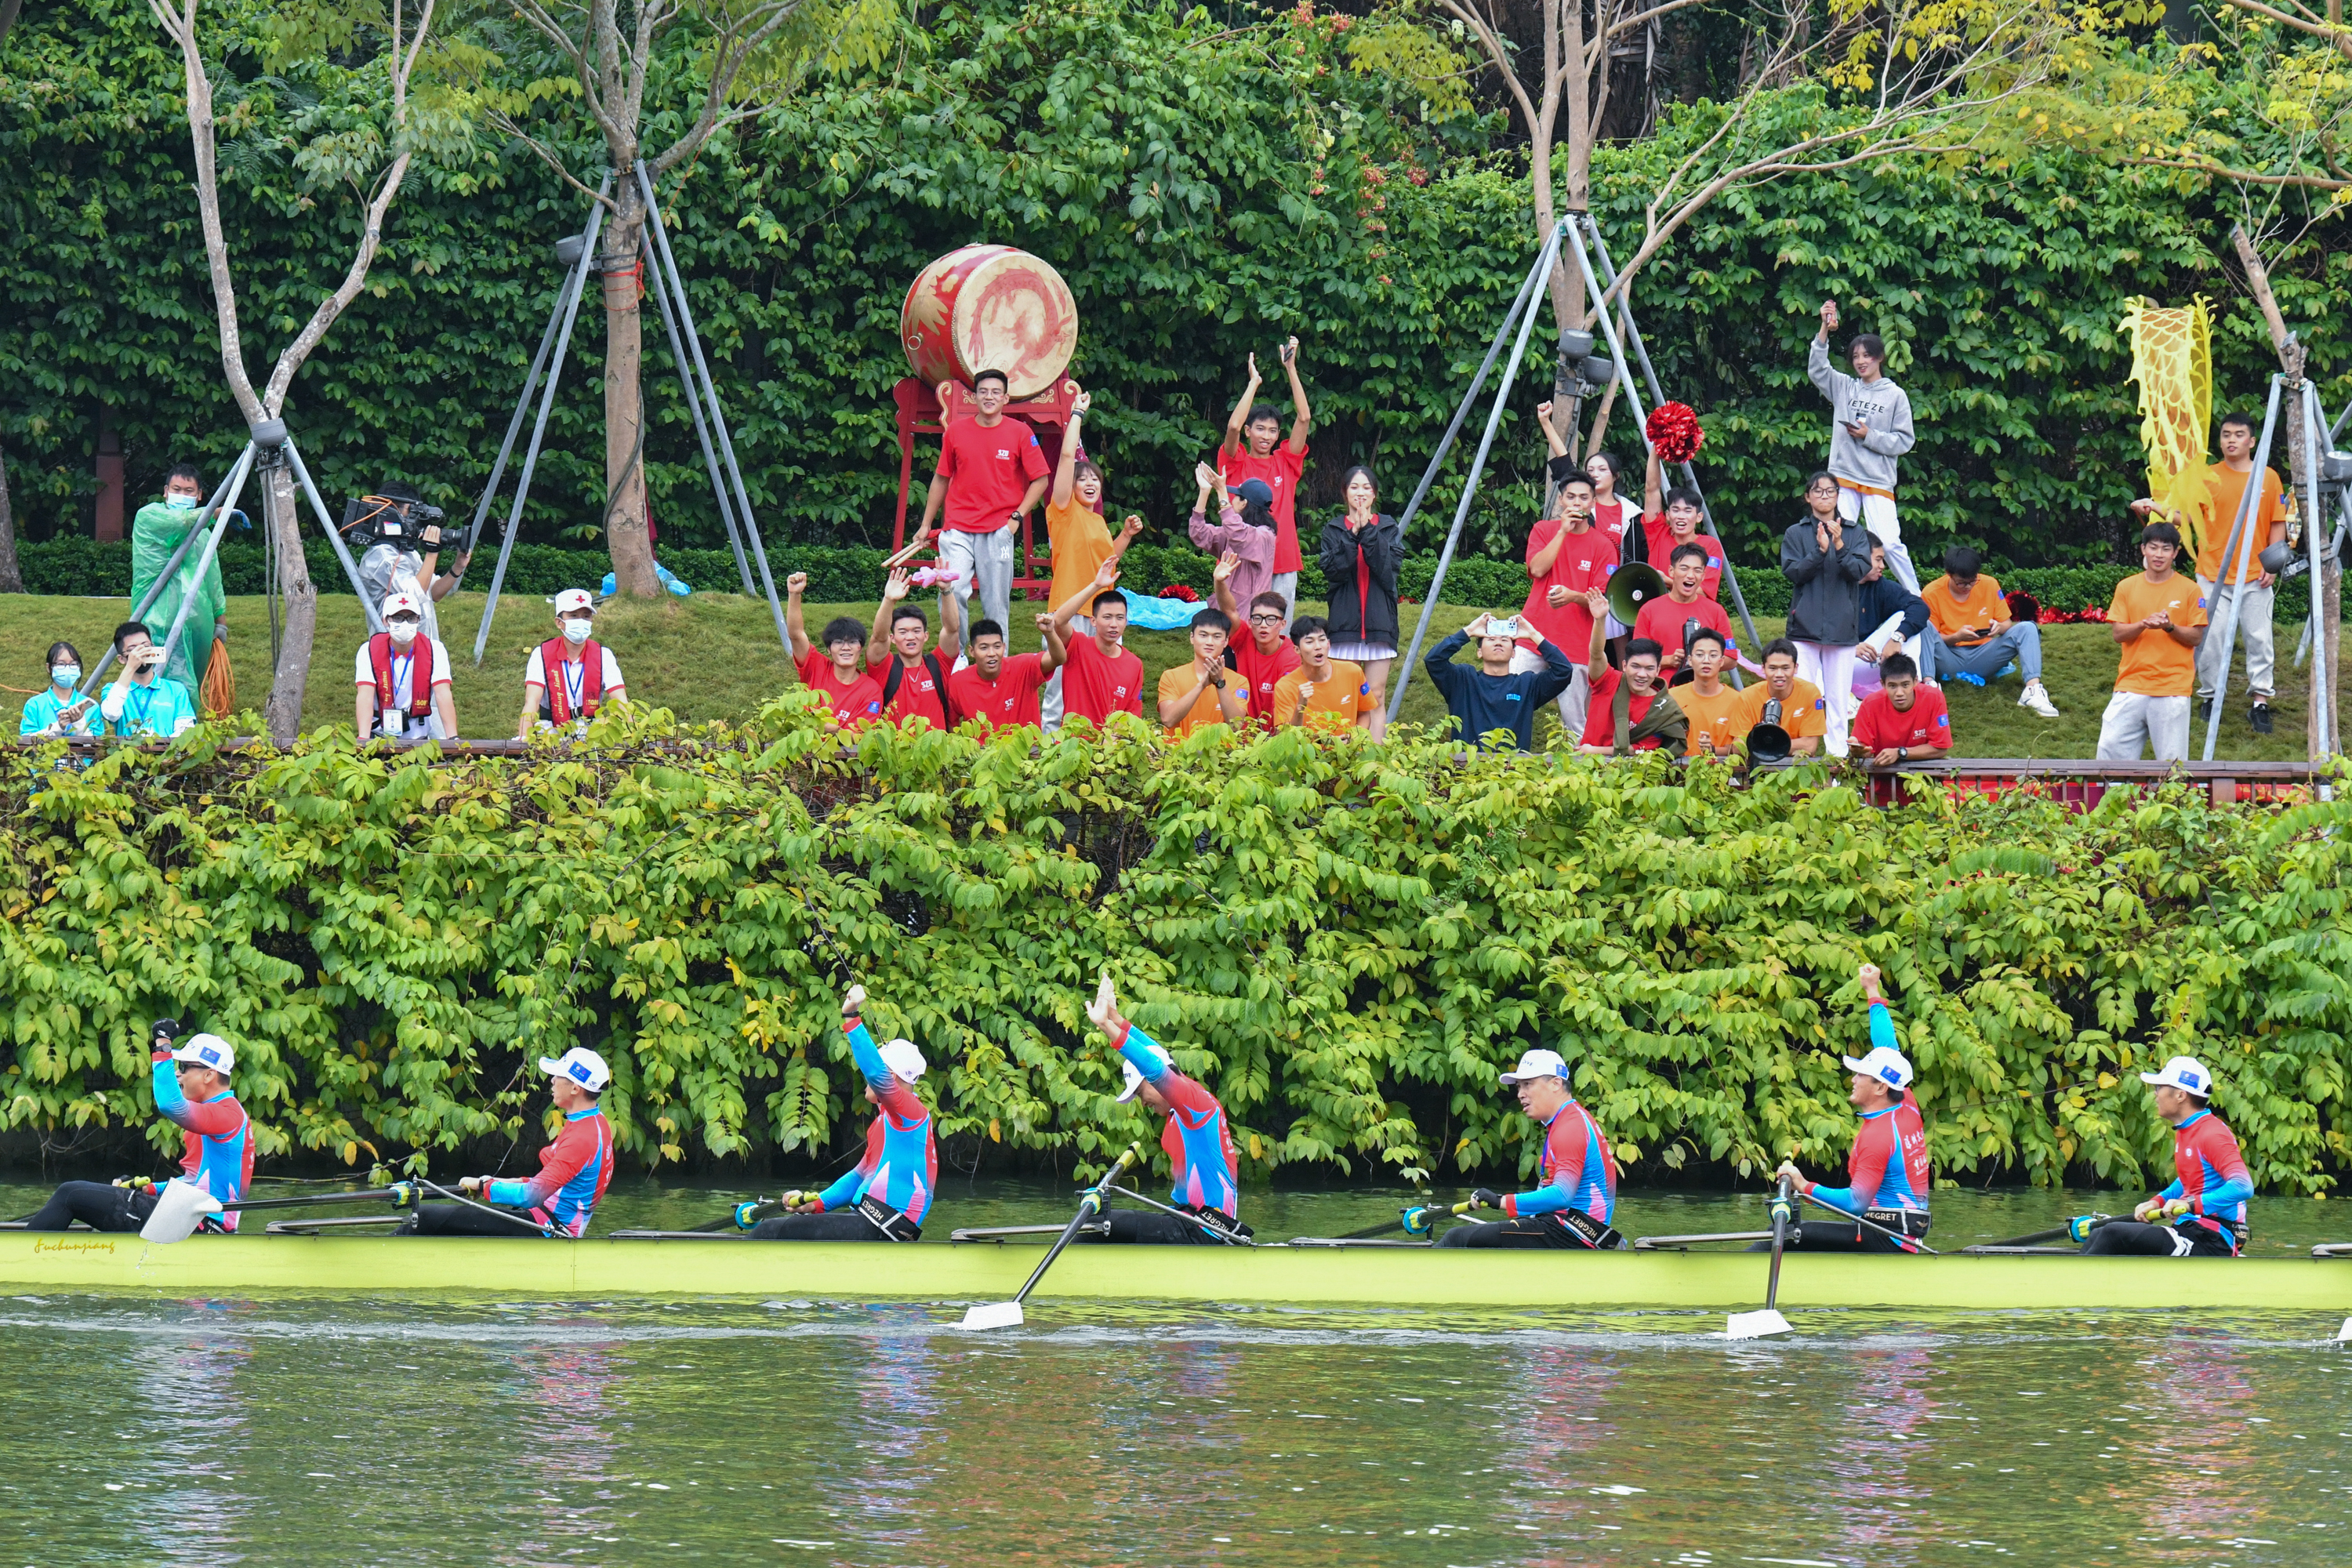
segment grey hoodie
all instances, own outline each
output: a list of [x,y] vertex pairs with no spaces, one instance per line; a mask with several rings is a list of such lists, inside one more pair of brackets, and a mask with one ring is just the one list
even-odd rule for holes
[[[1867,384],[1832,366],[1826,340],[1816,334],[1809,354],[1809,377],[1832,404],[1833,422],[1827,469],[1836,479],[1893,492],[1897,484],[1897,459],[1916,444],[1913,419],[1907,395],[1886,376]],[[1844,426],[1856,421],[1868,426],[1864,439],[1856,442]]]

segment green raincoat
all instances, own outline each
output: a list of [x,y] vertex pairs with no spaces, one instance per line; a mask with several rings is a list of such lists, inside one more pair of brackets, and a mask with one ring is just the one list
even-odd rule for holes
[[[201,692],[218,620],[226,614],[226,594],[216,558],[199,579],[195,568],[205,542],[200,536],[142,618],[158,646],[164,641],[184,600],[193,600],[179,645],[163,673],[194,693]],[[134,518],[132,601],[134,605],[159,579],[167,562],[201,513],[201,508],[178,511],[161,502],[142,506]]]

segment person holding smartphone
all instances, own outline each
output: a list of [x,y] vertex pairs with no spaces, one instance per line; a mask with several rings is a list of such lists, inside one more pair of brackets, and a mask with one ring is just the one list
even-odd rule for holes
[[121,738],[173,738],[195,725],[196,712],[189,692],[180,683],[161,674],[165,654],[144,624],[133,621],[116,627],[112,643],[121,668],[99,707],[107,732]]
[[45,661],[49,684],[27,701],[20,720],[20,738],[43,740],[74,736],[95,736],[103,732],[95,697],[78,696],[75,689],[82,674],[80,656],[70,642],[59,641],[50,646]]
[[[1575,668],[1559,647],[1525,617],[1500,617],[1483,613],[1473,624],[1439,642],[1424,658],[1425,669],[1446,700],[1450,713],[1461,736],[1487,750],[1492,734],[1507,731],[1518,751],[1532,751],[1536,711],[1569,688]],[[1513,655],[1521,638],[1532,641],[1543,664],[1541,669],[1511,673]],[[1475,637],[1478,642],[1478,666],[1474,669],[1454,663],[1455,656]]]

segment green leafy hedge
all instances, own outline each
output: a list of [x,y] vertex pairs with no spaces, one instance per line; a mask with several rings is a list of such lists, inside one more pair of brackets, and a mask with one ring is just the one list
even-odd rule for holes
[[1171,750],[1138,726],[994,739],[877,728],[846,758],[798,692],[744,727],[682,731],[663,713],[608,717],[586,746],[507,762],[357,755],[324,732],[287,755],[218,757],[201,731],[166,755],[119,750],[82,770],[16,752],[0,779],[0,1126],[148,1131],[144,1031],[168,1013],[231,1037],[263,1152],[361,1164],[405,1155],[444,1170],[535,1142],[543,1109],[533,1058],[578,1039],[604,1050],[617,1070],[609,1105],[622,1146],[642,1163],[822,1156],[863,1126],[835,1011],[846,975],[870,986],[876,1024],[923,1045],[941,1132],[958,1159],[1084,1164],[1149,1129],[1081,1012],[1099,969],[1116,968],[1131,1014],[1223,1095],[1252,1175],[1284,1165],[1500,1173],[1528,1170],[1534,1146],[1494,1073],[1528,1045],[1558,1046],[1636,1181],[1758,1173],[1783,1155],[1835,1162],[1853,1128],[1838,1058],[1867,1037],[1853,972],[1864,958],[1885,969],[1941,1173],[2132,1182],[2164,1168],[2168,1142],[2132,1070],[2181,1050],[2207,1058],[2264,1191],[2323,1192],[2351,1165],[2352,920],[2346,894],[2352,805],[2217,811],[2194,789],[2111,795],[2087,816],[2030,796],[1867,810],[1847,779],[1811,771],[1734,786],[1727,772],[1549,755],[1470,756],[1408,731],[1385,747],[1289,733],[1234,746],[1214,730]]

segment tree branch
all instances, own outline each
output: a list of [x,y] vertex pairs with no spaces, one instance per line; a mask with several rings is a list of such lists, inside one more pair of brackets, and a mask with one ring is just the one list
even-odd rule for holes
[[2340,26],[2293,15],[2255,0],[2226,0],[2227,4],[2235,8],[2273,20],[2324,39],[2347,57],[2352,58],[2352,30]]
[[243,362],[236,303],[219,213],[215,121],[209,79],[201,57],[197,36],[198,0],[188,0],[184,10],[174,10],[168,0],[150,0],[151,11],[181,49],[202,230],[215,300],[224,372],[248,426],[267,416]]
[[2332,190],[2352,189],[2352,181],[2302,174],[2273,174],[2233,169],[2216,162],[2201,162],[2181,159],[2163,159],[2132,156],[2121,161],[2133,165],[2173,168],[2200,173],[2214,178],[2263,185]]

